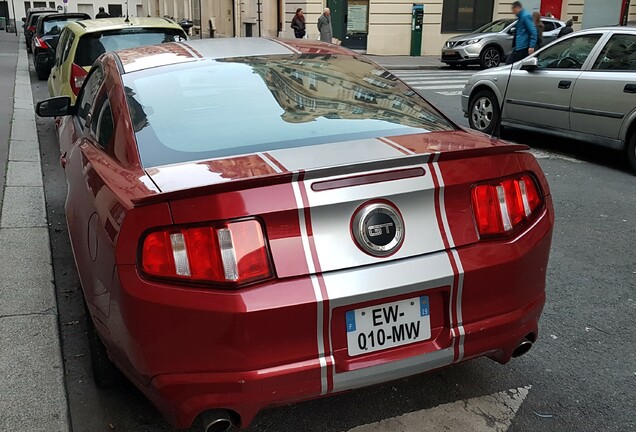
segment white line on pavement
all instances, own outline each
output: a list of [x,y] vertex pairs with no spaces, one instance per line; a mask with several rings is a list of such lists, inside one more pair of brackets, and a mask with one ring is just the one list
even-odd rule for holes
[[516,414],[532,386],[526,386],[466,400],[445,404],[432,408],[409,413],[370,424],[359,426],[349,430],[348,432],[439,432],[445,431],[462,432],[507,432]]
[[414,85],[413,88],[415,88],[419,90],[436,90],[457,89],[462,89],[466,86],[463,84],[461,85],[438,85],[422,86]]

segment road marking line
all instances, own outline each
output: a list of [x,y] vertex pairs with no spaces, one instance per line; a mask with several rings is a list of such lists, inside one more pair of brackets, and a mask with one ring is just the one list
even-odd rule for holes
[[512,421],[529,392],[531,385],[480,397],[473,398],[440,405],[432,408],[408,413],[401,416],[386,419],[375,423],[359,426],[349,430],[348,432],[420,432],[424,431],[431,432],[443,431],[464,432],[506,432],[510,428]]
[[417,79],[419,80],[405,80],[405,82],[407,82],[412,85],[422,84],[426,85],[427,84],[457,84],[464,83],[464,84],[468,82],[467,80],[442,80],[438,79],[426,80],[421,80]]
[[417,89],[420,90],[439,90],[462,89],[466,86],[462,84],[463,85],[437,85],[423,86],[413,85],[412,87]]

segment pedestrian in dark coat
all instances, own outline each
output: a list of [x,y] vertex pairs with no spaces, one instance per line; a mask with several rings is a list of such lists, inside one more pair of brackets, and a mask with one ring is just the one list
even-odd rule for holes
[[537,38],[536,49],[542,48],[543,44],[543,37],[544,25],[541,20],[541,16],[539,12],[534,12],[533,15],[533,21],[537,30]]
[[558,38],[564,36],[573,32],[573,20],[571,19],[567,21],[565,26],[561,28],[558,34]]
[[318,28],[320,35],[320,40],[324,42],[332,43],[333,39],[332,25],[331,21],[330,12],[330,8],[325,8],[323,14],[319,17],[318,22]]
[[106,11],[105,13],[104,7],[99,7],[98,12],[95,16],[96,19],[103,18],[109,18],[110,16]]
[[301,39],[305,37],[306,33],[306,29],[304,13],[302,8],[298,8],[293,19],[292,18],[291,27],[294,31],[295,37]]

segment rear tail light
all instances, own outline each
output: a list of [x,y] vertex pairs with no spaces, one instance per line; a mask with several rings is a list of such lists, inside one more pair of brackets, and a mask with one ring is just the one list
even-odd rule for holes
[[196,282],[204,282],[221,284],[242,285],[269,278],[272,274],[269,257],[260,223],[254,220],[227,223],[223,225],[176,228],[169,228],[147,234],[142,241],[140,262],[142,271],[149,276]]
[[475,186],[472,191],[472,201],[477,227],[481,236],[494,236],[507,235],[534,216],[543,204],[543,197],[533,177],[529,175],[524,175],[517,178],[506,179],[496,183],[483,184]]
[[34,43],[37,48],[45,49],[50,47],[49,46],[48,43],[38,36],[34,37]]
[[70,85],[73,91],[76,96],[78,95],[81,88],[88,73],[81,67],[73,62],[72,66],[70,80]]

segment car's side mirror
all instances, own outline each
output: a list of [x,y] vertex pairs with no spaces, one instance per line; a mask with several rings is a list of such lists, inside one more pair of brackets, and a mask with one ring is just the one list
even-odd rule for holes
[[535,57],[530,57],[523,60],[522,61],[520,69],[522,70],[529,71],[534,71],[538,69],[539,68],[538,59]]
[[40,117],[53,117],[64,116],[74,114],[75,110],[74,106],[71,103],[70,97],[66,96],[60,96],[43,100],[37,103],[36,108],[36,114]]
[[508,33],[511,35],[515,35],[516,31],[516,27],[513,27],[509,29]]

